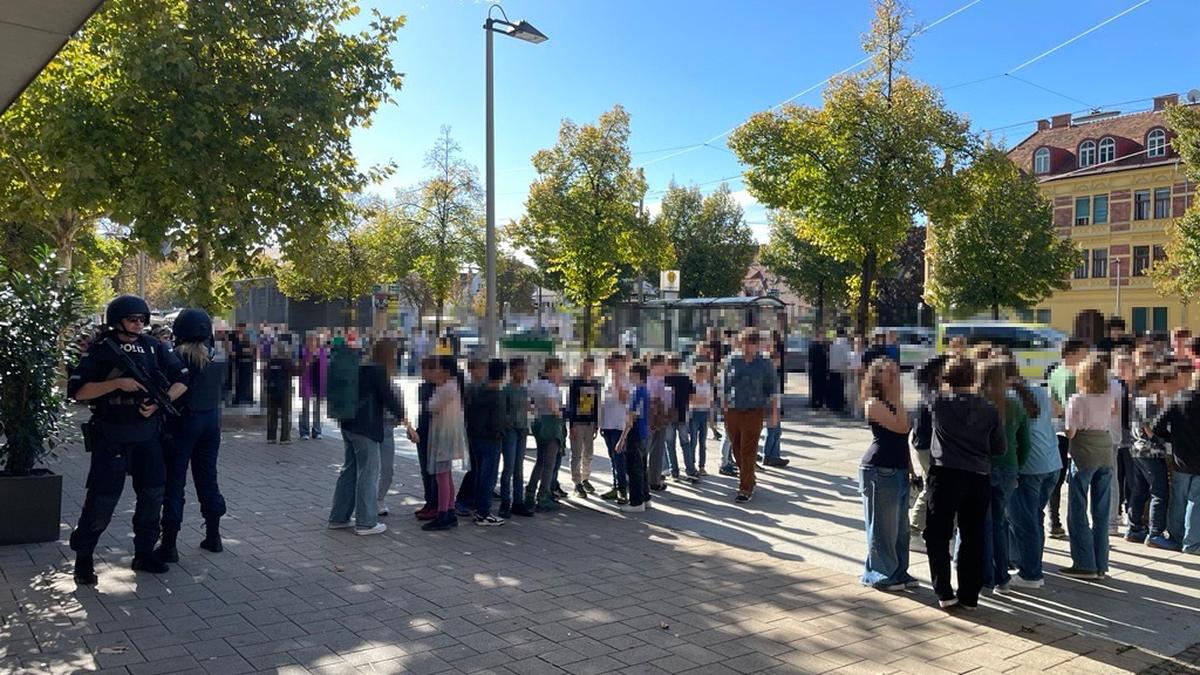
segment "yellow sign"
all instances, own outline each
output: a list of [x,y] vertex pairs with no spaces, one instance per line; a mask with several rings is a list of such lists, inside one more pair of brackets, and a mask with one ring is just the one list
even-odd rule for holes
[[680,276],[678,270],[665,270],[660,273],[660,290],[664,292],[673,292],[678,293],[680,289]]

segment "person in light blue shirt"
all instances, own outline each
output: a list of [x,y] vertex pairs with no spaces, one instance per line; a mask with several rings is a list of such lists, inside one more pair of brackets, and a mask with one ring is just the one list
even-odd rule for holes
[[[1045,512],[1062,466],[1057,437],[1053,424],[1054,412],[1048,389],[1044,386],[1030,387],[1037,404],[1038,414],[1029,419],[1030,448],[1027,455],[1021,459],[1018,470],[1018,484],[1009,504],[1009,515],[1018,550],[1018,573],[1009,581],[1013,587],[1036,588],[1044,585],[1042,562],[1045,536],[1044,520]],[[1010,360],[1005,364],[1010,381],[1019,386],[1024,385],[1015,362]]]

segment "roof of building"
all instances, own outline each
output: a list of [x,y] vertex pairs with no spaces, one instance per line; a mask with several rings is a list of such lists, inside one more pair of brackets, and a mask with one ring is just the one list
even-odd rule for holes
[[[1174,95],[1155,99],[1155,109],[1125,114],[1091,115],[1075,119],[1069,114],[1055,116],[1052,121],[1041,120],[1038,129],[1008,152],[1009,157],[1024,171],[1033,173],[1033,158],[1036,151],[1043,147],[1060,150],[1052,158],[1051,171],[1037,176],[1042,182],[1083,175],[1090,175],[1176,162],[1178,157],[1169,144],[1174,135],[1167,125],[1163,107],[1178,100]],[[1099,163],[1080,169],[1078,162],[1079,145],[1088,140],[1099,141],[1109,137],[1117,141],[1116,158],[1112,162]],[[1166,131],[1168,143],[1165,156],[1148,158],[1145,145],[1147,134],[1156,127]]]

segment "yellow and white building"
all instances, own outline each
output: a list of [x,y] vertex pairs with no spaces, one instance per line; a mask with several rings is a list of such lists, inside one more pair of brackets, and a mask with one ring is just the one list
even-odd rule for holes
[[1037,130],[1009,152],[1010,159],[1039,180],[1043,194],[1054,204],[1054,224],[1060,235],[1074,240],[1082,252],[1069,289],[1058,293],[1033,309],[1024,317],[1069,333],[1086,334],[1098,318],[1120,315],[1131,332],[1164,331],[1183,324],[1200,333],[1200,306],[1186,314],[1178,298],[1158,295],[1147,272],[1154,262],[1164,257],[1168,226],[1185,212],[1195,196],[1196,184],[1188,181],[1182,161],[1171,145],[1173,135],[1166,122],[1164,108],[1180,104],[1178,95],[1156,96],[1152,110],[1127,114],[1105,112],[1074,118],[1068,113],[1039,121]]

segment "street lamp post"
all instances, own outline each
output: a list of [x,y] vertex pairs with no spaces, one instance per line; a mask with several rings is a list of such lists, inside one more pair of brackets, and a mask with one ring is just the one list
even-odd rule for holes
[[1115,314],[1118,318],[1121,314],[1120,300],[1121,296],[1121,271],[1120,258],[1112,258],[1112,262],[1116,270],[1116,291]]
[[[486,36],[486,82],[485,86],[486,163],[486,285],[485,354],[490,357],[495,353],[497,320],[496,291],[496,262],[497,246],[495,228],[494,120],[493,99],[493,34],[497,32],[535,44],[546,41],[548,37],[525,21],[510,22],[503,8],[499,4],[490,6],[487,18],[483,26]],[[503,19],[492,19],[492,10],[500,10]]]

